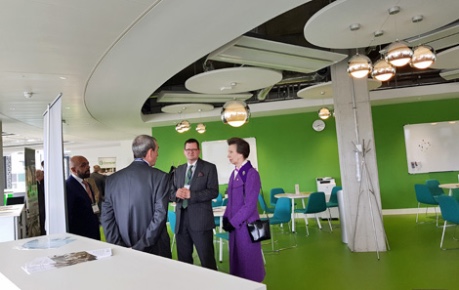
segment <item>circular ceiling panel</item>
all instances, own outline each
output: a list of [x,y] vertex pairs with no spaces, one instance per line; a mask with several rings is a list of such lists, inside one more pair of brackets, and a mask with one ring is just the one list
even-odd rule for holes
[[[306,99],[314,99],[329,98],[333,98],[333,94],[332,81],[313,86],[308,87],[298,91],[297,96]],[[367,83],[369,91],[373,90],[381,86],[383,82],[371,79],[367,79]]]
[[179,114],[184,113],[184,114],[188,113],[192,113],[210,111],[214,109],[214,106],[209,104],[189,103],[185,103],[187,104],[179,104],[169,105],[161,108],[161,111],[165,113],[170,113]]
[[202,73],[189,78],[185,83],[185,87],[189,90],[197,93],[208,94],[232,94],[252,91],[262,89],[273,85],[282,80],[282,73],[277,71],[268,69],[251,67],[235,67],[215,70]]
[[[441,27],[457,20],[457,12],[459,8],[459,1],[455,0],[433,1],[403,0],[369,0],[365,1],[357,0],[344,0],[331,3],[312,16],[307,22],[304,28],[304,35],[307,41],[320,47],[341,49],[360,48],[390,43],[394,41],[414,37]],[[421,22],[413,22],[412,17],[423,18]],[[398,6],[398,13],[389,14],[389,9],[394,12]]]
[[455,47],[445,50],[441,52],[436,55],[436,60],[431,67],[431,68],[442,69],[454,69],[459,68],[459,46],[455,46]]

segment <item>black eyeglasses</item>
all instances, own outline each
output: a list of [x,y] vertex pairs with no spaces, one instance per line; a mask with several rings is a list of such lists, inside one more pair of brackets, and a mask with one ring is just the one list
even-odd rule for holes
[[194,152],[199,151],[199,149],[183,149],[187,152]]

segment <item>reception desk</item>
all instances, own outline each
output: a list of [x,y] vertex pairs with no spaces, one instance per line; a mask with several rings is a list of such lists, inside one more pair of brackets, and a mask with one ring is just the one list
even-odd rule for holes
[[[0,243],[0,289],[17,289],[26,290],[45,289],[49,290],[98,289],[169,289],[193,289],[208,290],[212,289],[265,290],[267,285],[243,279],[223,273],[156,256],[79,236],[70,234],[57,234],[39,237],[38,239],[64,238],[68,237],[75,240],[58,248],[27,250],[17,248],[38,237]],[[97,249],[112,248],[112,256],[99,260],[86,262],[66,267],[28,274],[21,268],[37,258],[83,251],[99,250]]]

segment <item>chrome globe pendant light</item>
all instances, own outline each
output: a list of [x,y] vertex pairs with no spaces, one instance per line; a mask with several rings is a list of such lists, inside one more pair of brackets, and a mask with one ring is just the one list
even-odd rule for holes
[[367,76],[372,70],[372,65],[371,61],[367,56],[363,55],[361,55],[357,53],[357,54],[350,58],[348,62],[348,66],[347,71],[352,77],[357,78],[363,78]]
[[318,112],[318,114],[319,118],[325,120],[329,118],[332,114],[332,111],[326,107],[322,107]]
[[[368,75],[372,70],[372,63],[370,59],[366,56],[364,55],[360,55],[357,50],[356,55],[355,55],[349,59],[348,64],[347,71],[352,77],[357,78],[363,78],[368,76]],[[351,31],[356,31],[360,29],[360,24],[356,23],[350,25],[350,27],[349,27]]]
[[[425,69],[429,67],[434,63],[436,59],[436,55],[434,50],[431,46],[425,45],[419,45],[413,50],[413,54],[411,58],[410,65],[411,66],[418,69]],[[423,16],[421,15],[417,15],[412,18],[412,22],[415,23],[419,23],[423,20]],[[420,39],[420,34],[419,37]]]
[[404,66],[410,62],[413,54],[413,51],[409,48],[405,42],[401,41],[396,41],[388,46],[386,50],[387,52],[385,56],[385,60],[393,66],[397,67],[401,67]]
[[393,66],[392,66],[384,59],[383,58],[379,60],[374,64],[373,69],[371,75],[374,79],[381,81],[386,81],[390,79],[395,76],[396,70]]
[[248,122],[250,115],[250,110],[248,106],[245,102],[237,100],[232,100],[225,103],[222,109],[221,114],[221,119],[224,124],[228,124],[233,127],[239,127]]
[[183,120],[177,124],[175,130],[179,133],[183,133],[189,131],[191,126],[189,121],[185,120]]

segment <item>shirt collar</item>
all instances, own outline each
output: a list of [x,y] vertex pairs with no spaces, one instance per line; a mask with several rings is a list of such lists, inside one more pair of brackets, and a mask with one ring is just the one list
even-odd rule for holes
[[83,183],[83,179],[82,179],[74,174],[72,172],[71,174],[79,183],[85,185]]
[[145,162],[148,166],[152,166],[149,164],[149,162],[142,158],[135,158],[134,162],[135,161],[141,161]]

